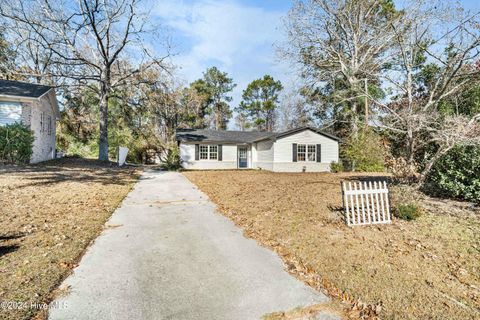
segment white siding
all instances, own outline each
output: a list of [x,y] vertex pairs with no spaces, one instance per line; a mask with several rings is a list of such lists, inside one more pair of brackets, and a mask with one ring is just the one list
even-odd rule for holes
[[258,168],[266,170],[273,170],[274,145],[273,141],[269,140],[265,140],[259,142],[255,144],[254,149],[256,149],[256,158],[254,158],[254,163],[253,168]]
[[3,125],[12,124],[16,122],[20,123],[22,118],[22,104],[17,102],[0,102],[0,125]]
[[[55,157],[56,139],[56,113],[53,106],[53,99],[56,99],[53,89],[50,93],[44,96],[38,101],[31,103],[30,120],[30,127],[34,134],[33,155],[32,153],[31,163],[35,163],[52,159]],[[42,112],[43,114],[43,130],[41,124]],[[51,129],[49,133],[49,129],[49,122],[51,122]]]
[[222,144],[222,161],[214,160],[195,160],[195,143],[188,143],[180,142],[180,156],[183,162],[182,166],[186,169],[237,169],[237,146],[230,144]]
[[[274,155],[274,162],[273,171],[295,172],[308,171],[330,171],[330,162],[338,162],[338,142],[332,139],[309,130],[305,130],[282,138],[280,138],[275,142],[273,147]],[[293,162],[293,157],[292,144],[321,144],[321,163],[315,162]]]

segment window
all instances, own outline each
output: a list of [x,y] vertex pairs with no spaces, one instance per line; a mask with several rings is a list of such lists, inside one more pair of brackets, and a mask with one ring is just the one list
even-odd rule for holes
[[51,135],[52,133],[52,118],[53,117],[49,116],[48,117],[47,129],[48,135]]
[[210,151],[209,158],[211,160],[217,160],[218,154],[218,147],[215,145],[210,145],[209,148],[209,153]]
[[304,144],[298,144],[297,149],[297,161],[306,161],[306,145]]
[[199,145],[199,159],[202,160],[218,160],[218,153],[219,149],[217,145]]
[[308,145],[308,152],[307,157],[308,161],[316,162],[316,145]]
[[20,103],[10,102],[0,102],[0,126],[5,125],[16,123],[20,123],[22,119],[22,106]]
[[40,114],[40,132],[42,132],[43,134],[44,130],[44,114],[42,111]]
[[209,150],[209,146],[207,145],[201,145],[199,146],[200,150],[200,160],[206,160],[210,157],[208,157]]
[[316,145],[297,144],[297,161],[301,162],[306,161],[311,162],[315,162],[316,160]]

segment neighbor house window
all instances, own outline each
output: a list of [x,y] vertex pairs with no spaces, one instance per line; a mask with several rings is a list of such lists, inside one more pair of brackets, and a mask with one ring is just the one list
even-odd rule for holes
[[315,162],[316,160],[316,145],[297,144],[297,161],[304,161]]
[[207,160],[209,157],[209,146],[207,145],[200,145],[200,159],[203,160]]
[[0,126],[5,125],[13,124],[16,123],[20,123],[22,119],[22,106],[20,103],[12,102],[0,102]]
[[43,134],[44,130],[44,114],[42,111],[40,114],[40,132],[42,132]]
[[47,129],[48,135],[51,135],[52,133],[52,118],[53,117],[49,116],[48,117]]

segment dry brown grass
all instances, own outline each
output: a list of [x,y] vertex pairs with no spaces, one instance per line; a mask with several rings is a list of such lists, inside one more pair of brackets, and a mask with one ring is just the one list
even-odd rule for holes
[[[392,225],[348,228],[342,220],[340,183],[341,179],[372,178],[345,174],[314,173],[296,174],[249,171],[206,171],[202,172],[188,172],[184,174],[218,204],[221,211],[244,229],[247,235],[272,248],[282,257],[288,270],[312,286],[329,292],[332,296],[344,301],[351,308],[350,317],[378,317],[388,319],[480,319],[480,220],[478,212],[463,207],[458,215],[458,206],[446,205],[440,201],[429,199],[425,202],[427,210],[418,220],[408,222],[395,219]],[[404,198],[407,190],[398,193]]]
[[[123,169],[99,163],[93,160],[69,159],[62,159],[39,165],[22,167],[0,167],[0,301],[28,303],[48,303],[52,296],[52,292],[76,264],[87,246],[101,231],[106,220],[130,190],[137,178],[139,172],[133,169]],[[12,310],[0,309],[0,319],[27,319],[35,315],[41,318],[45,313],[38,314],[36,308],[26,308],[22,310]]]

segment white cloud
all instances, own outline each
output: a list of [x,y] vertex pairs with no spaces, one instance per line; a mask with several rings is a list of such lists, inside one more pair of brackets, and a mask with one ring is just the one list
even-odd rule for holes
[[270,74],[283,82],[289,82],[292,75],[288,74],[290,69],[277,64],[274,45],[282,40],[281,19],[287,13],[244,4],[238,1],[230,0],[225,1],[219,0],[181,1],[168,0],[158,2],[152,14],[160,18],[163,24],[172,30],[173,43],[177,43],[178,56],[173,57],[174,63],[181,67],[180,74],[188,81],[192,81],[200,77],[207,67],[216,66],[221,70],[227,72],[234,80],[237,86],[232,95],[234,99],[232,103],[232,107],[239,103],[242,91],[249,82],[266,74]]
[[255,65],[264,64],[268,69],[274,62],[274,56],[273,43],[280,39],[281,33],[278,29],[283,12],[267,11],[263,8],[243,5],[234,1],[205,0],[192,3],[170,0],[160,2],[156,7],[153,14],[159,16],[167,26],[173,29],[174,34],[181,35],[183,42],[188,42],[187,47],[182,43],[180,47],[180,55],[175,58],[176,63],[180,64],[189,80],[200,76],[202,71],[207,67],[215,64],[232,72]]

